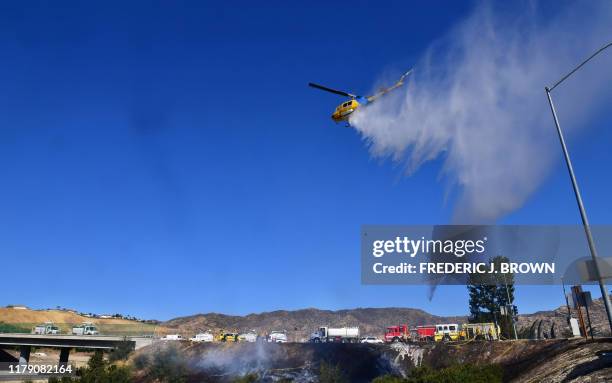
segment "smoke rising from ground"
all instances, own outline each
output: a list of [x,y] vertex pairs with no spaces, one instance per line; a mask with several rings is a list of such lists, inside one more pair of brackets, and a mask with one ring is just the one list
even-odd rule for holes
[[[550,85],[596,49],[612,39],[612,3],[581,2],[575,6],[568,6],[551,16],[548,8],[546,19],[537,13],[542,10],[525,7],[522,13],[509,15],[491,6],[482,6],[441,40],[435,43],[415,66],[414,74],[407,85],[395,94],[384,97],[353,116],[350,121],[367,142],[374,157],[389,157],[405,166],[407,174],[413,173],[425,162],[440,158],[443,163],[442,173],[456,192],[453,223],[491,223],[522,206],[526,200],[544,181],[554,162],[562,159],[543,86]],[[561,125],[567,133],[585,126],[588,119],[601,107],[612,80],[612,49],[596,59],[555,91],[554,95],[560,114]]]

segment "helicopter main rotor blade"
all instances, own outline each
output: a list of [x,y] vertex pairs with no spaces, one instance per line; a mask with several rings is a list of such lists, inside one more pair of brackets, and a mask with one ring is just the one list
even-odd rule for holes
[[307,84],[311,87],[336,94],[343,96],[352,98],[356,98],[358,96],[346,92],[334,89],[317,84],[313,83],[312,83]]

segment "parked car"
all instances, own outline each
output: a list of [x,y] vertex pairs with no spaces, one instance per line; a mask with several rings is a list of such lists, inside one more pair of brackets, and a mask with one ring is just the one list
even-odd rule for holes
[[238,337],[238,341],[243,342],[256,342],[258,337],[257,333],[254,331],[250,331],[248,332],[239,334]]
[[268,342],[275,343],[286,343],[288,339],[285,331],[272,331],[268,337]]
[[362,339],[361,339],[360,343],[379,344],[385,343],[380,339],[376,337],[370,336]]

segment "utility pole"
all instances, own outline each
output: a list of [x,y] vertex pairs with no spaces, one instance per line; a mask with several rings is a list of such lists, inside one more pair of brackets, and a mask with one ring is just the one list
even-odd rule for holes
[[506,279],[506,274],[503,274],[504,282],[506,290],[507,296],[507,302],[506,308],[509,313],[511,321],[513,328],[514,336],[515,340],[518,340],[518,338],[516,326],[514,319],[514,306],[511,301],[510,298],[508,286]]
[[564,283],[563,278],[561,278],[563,291],[564,296],[566,303],[566,305],[568,312],[567,320],[568,324],[569,324],[571,316],[571,311],[568,298],[567,295]]
[[611,333],[612,333],[612,310],[609,295],[599,268],[597,250],[592,235],[589,223],[571,161],[568,151],[551,96],[551,92],[559,85],[581,68],[594,57],[612,45],[612,41],[598,50],[582,62],[570,72],[564,76],[551,87],[545,87],[546,93],[555,124],[569,174],[580,213],[585,233],[588,243],[596,275],[601,292]]

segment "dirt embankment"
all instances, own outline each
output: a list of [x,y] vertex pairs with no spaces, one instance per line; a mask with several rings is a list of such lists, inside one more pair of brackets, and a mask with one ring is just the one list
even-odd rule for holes
[[91,318],[79,315],[73,312],[58,310],[26,310],[7,308],[0,308],[0,321],[2,322],[14,324],[27,323],[42,323],[46,322],[63,323],[76,323],[89,322],[97,324],[131,324],[136,322],[124,319],[96,318]]
[[[502,366],[505,380],[511,382],[579,382],[589,378],[593,382],[602,382],[612,380],[612,338],[601,338],[594,341],[581,339],[527,340],[496,342],[483,342],[436,344],[425,353],[423,360],[424,364],[438,368],[448,366],[454,363],[495,364]],[[604,376],[608,380],[596,380]]]
[[464,363],[481,365],[499,364],[504,372],[504,380],[510,382],[595,382],[612,381],[612,338],[593,342],[581,340],[560,340],[485,342],[458,342],[420,345],[405,344],[381,345],[353,344],[302,344],[298,343],[278,344],[217,344],[190,344],[186,342],[160,342],[139,351],[132,359],[141,382],[155,381],[155,377],[150,375],[148,371],[160,371],[159,362],[173,373],[182,374],[188,381],[227,382],[246,374],[255,373],[264,383],[286,379],[297,382],[316,382],[322,362],[339,367],[351,382],[369,382],[376,377],[387,374],[406,375],[416,366],[423,365],[436,369]]
[[81,324],[85,322],[89,322],[96,325],[101,334],[117,335],[126,334],[161,334],[165,333],[165,328],[154,324],[139,322],[139,321],[117,318],[95,318],[83,316],[70,311],[58,310],[39,310],[4,308],[0,308],[0,323],[11,325],[11,332],[29,332],[35,325],[47,322],[52,322],[58,326],[63,333],[70,333],[72,326]]
[[[531,314],[523,314],[518,316],[517,327],[524,337],[532,339],[541,339],[564,338],[572,335],[567,319],[568,311],[567,306],[562,306],[554,310],[541,311]],[[602,298],[593,300],[589,311],[593,333],[596,336],[610,336],[610,330]],[[584,320],[589,332],[590,332],[589,323],[587,319],[585,308],[582,308],[582,313]],[[571,312],[572,317],[578,318],[580,314],[573,308]]]

